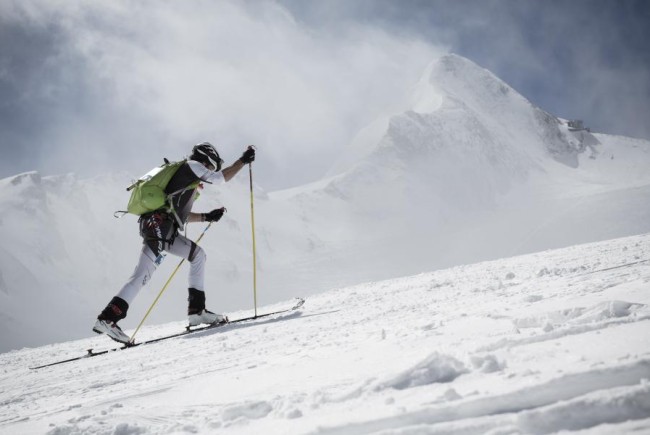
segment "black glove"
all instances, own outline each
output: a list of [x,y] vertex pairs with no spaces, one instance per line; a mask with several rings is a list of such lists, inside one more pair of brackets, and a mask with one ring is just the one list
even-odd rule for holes
[[248,164],[252,163],[255,159],[255,149],[253,146],[249,146],[248,148],[239,159],[242,163],[247,164]]
[[216,222],[220,220],[226,210],[224,206],[223,208],[219,209],[215,209],[211,211],[208,213],[204,214],[204,221],[209,222]]

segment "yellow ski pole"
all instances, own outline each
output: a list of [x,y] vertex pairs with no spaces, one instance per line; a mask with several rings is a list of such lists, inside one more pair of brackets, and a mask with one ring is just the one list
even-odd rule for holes
[[[183,257],[166,282],[153,302],[149,308],[141,321],[131,337],[129,341],[130,345],[134,343],[134,339],[137,333],[151,312],[177,272],[185,260]],[[212,222],[210,222],[203,231],[194,243],[198,244],[212,224]]]
[[255,233],[254,210],[254,204],[253,197],[254,199],[253,188],[252,163],[249,163],[250,194],[251,212],[251,222],[252,236],[253,258],[253,276],[254,310],[254,316],[257,317],[257,294],[256,290],[257,286],[256,267],[256,248]]

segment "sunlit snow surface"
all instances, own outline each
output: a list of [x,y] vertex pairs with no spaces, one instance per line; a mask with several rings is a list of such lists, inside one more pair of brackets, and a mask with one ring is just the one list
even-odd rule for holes
[[[237,325],[38,370],[29,367],[84,354],[89,347],[98,350],[115,347],[105,336],[0,354],[0,433],[111,434],[221,433],[264,434],[541,434],[561,432],[597,434],[650,433],[650,235],[642,235],[441,270],[414,276],[337,289],[309,297],[300,313]],[[183,329],[182,322],[146,327],[139,333],[142,340]],[[288,301],[259,311],[271,310],[292,304]],[[229,313],[234,318],[251,313]]]

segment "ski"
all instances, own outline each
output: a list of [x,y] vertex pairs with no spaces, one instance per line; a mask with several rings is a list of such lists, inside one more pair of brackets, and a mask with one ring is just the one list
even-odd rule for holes
[[194,328],[187,326],[184,331],[165,336],[155,338],[136,343],[123,344],[123,346],[96,352],[92,348],[88,349],[86,355],[84,355],[29,368],[34,370],[75,361],[106,354],[113,352],[124,350],[143,345],[150,344],[203,331],[214,329],[234,324],[257,320],[258,319],[295,311],[302,307],[305,301],[303,298],[296,298],[296,302],[292,307],[285,309],[267,313],[261,314],[230,320],[227,322],[211,325],[202,326]]

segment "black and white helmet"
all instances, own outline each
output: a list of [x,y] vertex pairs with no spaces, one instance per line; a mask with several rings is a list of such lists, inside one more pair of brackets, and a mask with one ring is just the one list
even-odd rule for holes
[[190,158],[192,160],[198,161],[202,163],[212,165],[215,171],[220,171],[223,162],[214,146],[208,142],[203,142],[194,146]]

